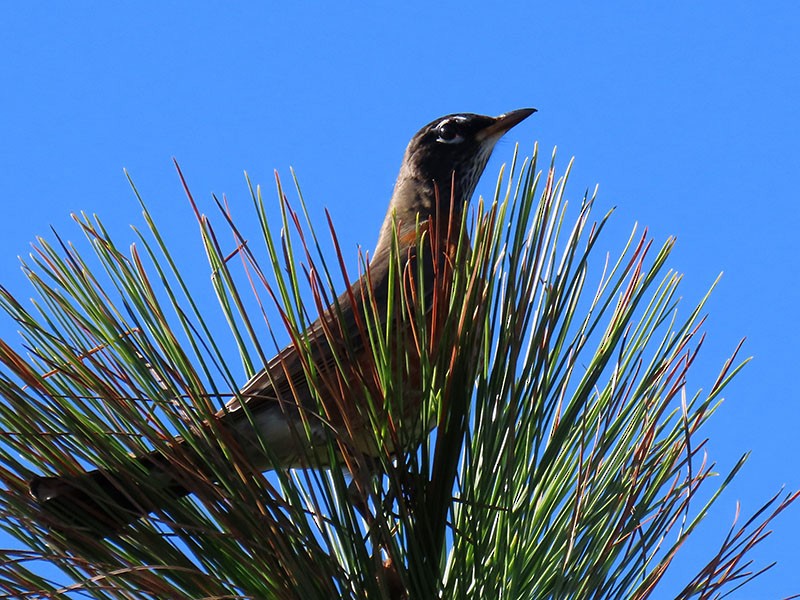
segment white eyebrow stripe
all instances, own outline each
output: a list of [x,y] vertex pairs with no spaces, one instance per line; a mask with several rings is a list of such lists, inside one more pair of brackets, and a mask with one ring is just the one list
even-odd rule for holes
[[461,115],[453,115],[442,120],[438,125],[438,127],[442,127],[442,126],[451,122],[459,122],[459,123],[467,121],[468,117]]
[[442,119],[436,127],[443,127],[449,123],[462,123],[468,120],[468,118],[462,115],[454,115],[451,117],[447,117],[446,119]]

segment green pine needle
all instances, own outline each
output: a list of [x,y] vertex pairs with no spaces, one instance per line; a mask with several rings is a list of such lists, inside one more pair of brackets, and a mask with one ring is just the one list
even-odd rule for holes
[[[296,200],[291,200],[276,176],[281,219],[276,229],[260,189],[247,181],[257,226],[222,201],[217,221],[202,214],[180,175],[195,213],[221,315],[195,301],[209,292],[192,288],[140,196],[146,227],[126,252],[97,219],[83,214],[74,218],[87,240],[82,246],[39,238],[22,269],[37,293],[33,303],[24,303],[0,288],[0,306],[17,324],[23,342],[0,341],[0,420],[4,443],[0,447],[0,525],[26,549],[3,550],[0,589],[8,596],[127,598],[646,598],[659,588],[670,565],[742,466],[745,456],[726,476],[717,478],[705,453],[704,423],[713,416],[725,387],[743,366],[735,351],[707,392],[690,389],[686,378],[701,346],[705,298],[687,311],[679,301],[680,276],[666,268],[674,239],[659,244],[635,229],[618,257],[602,256],[602,234],[610,213],[592,222],[593,195],[572,208],[566,201],[568,172],[538,171],[537,156],[518,164],[516,151],[509,168],[502,170],[491,202],[476,201],[462,223],[451,223],[455,251],[446,292],[420,289],[396,243],[391,263],[388,318],[374,308],[357,324],[374,360],[354,378],[347,366],[352,347],[337,356],[335,373],[317,368],[305,330],[330,304],[369,268],[367,258],[358,255],[358,274],[346,272],[352,253],[341,248],[329,220],[334,253],[325,250],[313,227],[295,178]],[[334,468],[261,474],[253,470],[234,438],[218,427],[212,415],[287,342],[296,345],[318,398],[359,390],[369,399],[358,416],[371,424],[373,458],[352,447],[345,431],[324,450]],[[25,485],[33,475],[76,474],[95,467],[122,473],[141,494],[161,493],[129,458],[156,449],[190,479],[194,494],[182,500],[164,498],[165,509],[131,525],[119,536],[97,541],[48,527]],[[678,598],[719,598],[756,576],[747,558],[772,521],[798,494],[775,494],[742,526],[734,526]],[[404,414],[405,398],[422,393],[422,416]],[[413,352],[422,366],[417,387],[408,372]],[[231,339],[222,341],[216,329],[221,320],[228,324]],[[177,453],[169,441],[178,434],[188,441]],[[420,234],[418,256],[434,241]],[[339,336],[334,318],[326,335]],[[428,344],[435,328],[440,344]]]

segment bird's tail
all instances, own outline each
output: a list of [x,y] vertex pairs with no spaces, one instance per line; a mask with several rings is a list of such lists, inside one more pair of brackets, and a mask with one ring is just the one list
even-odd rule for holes
[[[143,471],[140,476],[124,475],[102,470],[95,470],[81,474],[50,477],[36,477],[29,482],[30,493],[39,504],[52,527],[71,535],[84,534],[90,537],[105,537],[119,532],[126,526],[149,513],[162,508],[169,501],[186,495],[190,492],[170,475],[172,471],[163,455],[154,452],[135,460]],[[145,486],[135,481],[146,482]]]
[[[168,448],[130,459],[130,463],[117,469],[97,469],[76,475],[38,476],[29,481],[28,490],[41,509],[41,523],[73,540],[81,538],[97,539],[117,535],[127,526],[151,513],[167,509],[175,500],[215,485],[216,477],[210,466],[210,456],[191,448],[182,437],[170,441]],[[319,419],[303,422],[297,414],[288,414],[275,402],[253,411],[254,424],[250,424],[244,411],[234,409],[219,420],[222,427],[235,442],[227,450],[234,450],[225,458],[235,458],[239,465],[255,472],[276,469],[330,466],[330,428]],[[365,456],[374,453],[371,437],[361,448],[355,446],[358,438],[352,438],[353,449]]]
[[[167,449],[132,458],[131,463],[117,470],[95,470],[80,474],[33,478],[29,483],[29,492],[40,506],[47,525],[68,535],[84,533],[91,537],[105,537],[118,533],[129,524],[150,513],[166,508],[171,501],[197,491],[216,478],[209,468],[209,455],[190,448],[182,438],[174,438]],[[304,444],[304,425],[299,416],[286,413],[276,401],[253,409],[254,427],[245,411],[232,409],[220,419],[220,423],[235,443],[236,455],[255,472],[277,468],[296,468],[314,464],[324,464],[328,457],[327,427],[311,421],[310,429],[314,437]],[[262,443],[269,441],[269,451],[265,453]]]

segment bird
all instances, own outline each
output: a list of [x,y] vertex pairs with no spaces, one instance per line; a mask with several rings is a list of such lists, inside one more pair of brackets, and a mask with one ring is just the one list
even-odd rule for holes
[[[370,385],[342,385],[342,379],[362,378],[372,353],[363,322],[371,314],[385,320],[390,291],[390,262],[397,256],[411,276],[424,279],[415,284],[429,295],[447,281],[437,279],[437,265],[452,259],[454,241],[441,243],[452,224],[458,225],[498,139],[537,110],[524,107],[495,117],[469,113],[450,114],[436,119],[421,128],[408,143],[376,245],[362,275],[312,324],[243,385],[238,394],[205,425],[238,445],[255,470],[326,467],[331,436],[342,438],[345,445],[368,456],[377,454],[374,434],[365,435],[366,421],[364,408]],[[169,448],[188,457],[196,470],[202,472],[202,457],[188,447],[180,437],[165,446],[133,459],[143,471],[149,487],[140,491],[126,478],[107,469],[51,476],[36,476],[29,481],[28,492],[56,528],[102,538],[119,533],[131,523],[163,507],[164,498],[180,498],[193,492],[186,478],[175,474],[176,463],[167,454]],[[419,412],[419,402],[409,401],[403,410]],[[419,244],[419,235],[429,235],[431,243]],[[311,389],[329,391],[317,400]],[[433,425],[425,424],[422,431],[429,431]],[[309,381],[316,375],[323,383]]]

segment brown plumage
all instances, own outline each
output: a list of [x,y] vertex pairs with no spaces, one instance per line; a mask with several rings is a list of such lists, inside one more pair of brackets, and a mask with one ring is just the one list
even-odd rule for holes
[[[443,268],[452,257],[455,241],[446,232],[460,223],[463,206],[471,197],[497,140],[509,129],[533,113],[535,109],[522,109],[495,117],[460,113],[436,119],[421,129],[408,144],[385,219],[366,274],[356,281],[319,320],[312,324],[303,337],[310,351],[298,351],[297,341],[284,349],[242,388],[239,395],[215,416],[217,422],[207,425],[230,436],[256,470],[325,466],[329,439],[333,436],[338,442],[366,455],[375,455],[374,435],[366,430],[364,399],[381,397],[377,383],[370,380],[372,352],[364,336],[365,311],[374,310],[379,317],[386,318],[389,288],[389,268],[393,231],[396,226],[399,254],[411,279],[408,285],[424,289],[429,296],[448,281]],[[158,451],[136,459],[156,494],[143,494],[126,488],[121,476],[98,470],[75,476],[37,477],[30,482],[30,492],[57,524],[97,535],[109,535],[159,507],[164,498],[188,495],[187,478],[174,476],[175,462]],[[197,470],[203,470],[202,459],[194,454],[181,439],[174,440],[170,446]],[[317,390],[330,390],[330,395],[322,398],[322,415],[309,383],[309,357],[313,362]],[[404,414],[418,410],[418,398],[404,398]],[[419,231],[426,231],[431,241],[418,246]],[[416,366],[405,365],[407,376],[414,380]],[[423,282],[412,281],[417,272],[422,272]],[[413,395],[414,381],[404,386]],[[417,247],[424,248],[422,257],[416,257]],[[421,343],[408,334],[408,343]],[[243,410],[239,399],[244,401],[248,410]],[[335,356],[344,367],[336,367]],[[268,446],[266,455],[262,443]]]

